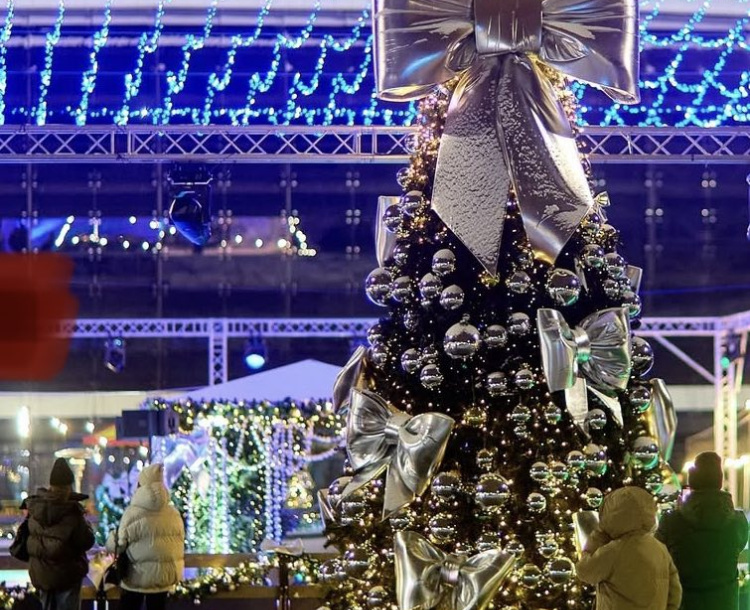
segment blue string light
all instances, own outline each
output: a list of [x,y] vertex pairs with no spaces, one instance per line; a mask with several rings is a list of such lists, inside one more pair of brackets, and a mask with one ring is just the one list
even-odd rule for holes
[[65,10],[64,4],[64,0],[59,0],[57,16],[53,28],[46,36],[44,68],[41,73],[38,103],[35,114],[36,122],[37,125],[45,125],[48,112],[48,104],[47,99],[52,76],[52,68],[55,48],[61,37],[61,33]]
[[[138,36],[133,70],[129,71],[108,64],[111,55],[104,55],[113,38],[112,0],[101,0],[103,12],[99,28],[92,33],[87,65],[80,78],[80,92],[63,91],[67,79],[54,80],[53,63],[61,70],[69,48],[60,45],[65,17],[65,2],[59,0],[57,14],[46,35],[37,99],[14,104],[8,86],[10,74],[22,72],[10,65],[14,56],[7,51],[13,35],[27,35],[27,30],[14,31],[15,0],[6,0],[5,18],[0,27],[0,122],[69,123],[150,123],[155,125],[175,123],[250,125],[409,125],[416,117],[415,105],[382,103],[374,96],[369,0],[362,0],[362,10],[349,31],[333,34],[318,27],[323,1],[310,0],[311,10],[297,33],[274,30],[265,25],[274,9],[274,0],[265,0],[257,14],[250,34],[230,34],[228,47],[221,51],[210,49],[220,9],[219,0],[207,0],[202,32],[181,34],[170,28],[169,35],[182,35],[181,54],[162,70],[154,59],[165,31],[165,19],[171,0],[157,0],[152,26]],[[654,29],[665,0],[644,1],[640,26],[640,43],[645,65],[640,83],[644,102],[634,106],[615,105],[590,87],[574,82],[573,88],[580,101],[580,120],[583,125],[699,126],[704,127],[750,123],[750,54],[750,45],[743,35],[750,24],[750,0],[735,0],[736,4],[749,9],[725,31],[709,34],[702,25],[711,13],[716,0],[699,0],[681,28],[667,32]],[[101,74],[122,74],[123,89],[114,109],[96,103]],[[264,68],[247,70],[242,50],[256,49],[270,39],[270,57]],[[219,54],[218,68],[206,75],[194,69],[194,60],[208,53]],[[144,79],[154,70],[158,92],[145,92]],[[291,67],[299,60],[306,66],[312,58],[312,69],[306,72]],[[61,107],[52,100],[73,99],[69,105]],[[237,82],[242,70],[250,72],[245,82]],[[334,58],[346,68],[332,68]],[[180,103],[182,98],[199,102]],[[652,66],[662,60],[663,67]]]
[[7,0],[6,9],[6,14],[2,30],[0,33],[0,124],[5,124],[5,112],[6,106],[5,97],[7,90],[7,43],[10,39],[12,32],[14,13],[15,8],[14,4],[14,0]]

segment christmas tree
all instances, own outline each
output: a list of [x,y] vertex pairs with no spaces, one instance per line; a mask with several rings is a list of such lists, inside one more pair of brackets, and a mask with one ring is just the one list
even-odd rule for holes
[[641,313],[639,269],[629,266],[618,251],[619,233],[606,219],[607,194],[593,191],[588,161],[575,140],[575,97],[566,87],[566,77],[595,84],[620,103],[637,102],[637,0],[576,1],[376,0],[374,7],[376,73],[380,95],[388,100],[423,99],[411,164],[398,177],[404,193],[397,203],[383,206],[377,238],[379,265],[366,279],[366,295],[388,312],[369,332],[370,348],[358,350],[338,378],[334,403],[347,418],[347,471],[319,497],[329,541],[342,555],[321,565],[320,579],[333,587],[326,604],[334,610],[484,609],[491,606],[508,610],[592,608],[593,594],[575,579],[576,536],[609,491],[624,485],[643,485],[664,505],[675,498],[674,475],[667,464],[677,422],[664,382],[646,379],[654,360],[649,343],[635,335]]

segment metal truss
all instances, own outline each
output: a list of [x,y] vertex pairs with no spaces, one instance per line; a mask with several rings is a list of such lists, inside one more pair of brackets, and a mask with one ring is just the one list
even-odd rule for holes
[[[656,341],[715,387],[714,425],[716,450],[731,464],[739,464],[737,440],[739,396],[742,385],[742,374],[750,329],[750,311],[730,316],[698,318],[644,318],[635,333]],[[228,340],[258,334],[268,338],[305,338],[356,339],[365,337],[368,329],[378,320],[363,318],[277,318],[268,319],[211,318],[207,319],[82,319],[64,322],[61,327],[63,334],[78,339],[100,339],[116,336],[127,338],[206,338],[209,357],[208,372],[208,384],[213,385],[228,381]],[[713,340],[714,356],[713,372],[709,370],[670,340],[676,337]],[[741,356],[727,368],[722,366],[724,343],[729,333],[741,337]],[[737,492],[738,478],[736,469],[729,468],[728,473],[730,491]]]
[[[73,163],[152,163],[184,161],[219,163],[403,163],[408,161],[414,128],[393,127],[217,126],[184,125],[146,126],[139,125],[117,126],[24,125],[0,127],[0,164],[68,162]],[[593,162],[608,163],[747,163],[750,159],[750,127],[704,129],[689,128],[587,127],[581,136]]]

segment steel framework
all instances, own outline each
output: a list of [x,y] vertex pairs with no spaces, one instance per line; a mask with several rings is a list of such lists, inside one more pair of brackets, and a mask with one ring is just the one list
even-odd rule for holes
[[[6,126],[0,127],[0,164],[36,164],[56,162],[83,163],[156,163],[178,161],[225,163],[401,163],[407,162],[414,128],[406,127],[359,127],[249,126],[245,127],[184,125],[150,126],[91,126],[81,127],[66,125],[30,126]],[[750,159],[750,126],[712,129],[688,128],[589,127],[581,135],[594,163],[747,163]]]
[[[715,387],[714,419],[715,449],[730,463],[738,463],[737,429],[738,425],[738,402],[742,381],[742,373],[750,328],[750,311],[724,317],[664,318],[644,318],[637,331],[637,335],[655,340]],[[249,337],[253,333],[268,338],[319,338],[360,339],[366,337],[367,329],[378,320],[363,318],[210,318],[206,319],[80,319],[63,323],[62,332],[77,339],[105,339],[111,336],[121,336],[125,338],[203,338],[207,340],[208,360],[208,383],[212,385],[227,382],[229,339]],[[675,338],[712,339],[714,351],[713,371],[709,370],[684,350],[671,341]],[[724,367],[722,361],[725,340],[732,333],[741,338],[741,357]],[[737,492],[737,470],[731,467],[728,472],[730,490]]]

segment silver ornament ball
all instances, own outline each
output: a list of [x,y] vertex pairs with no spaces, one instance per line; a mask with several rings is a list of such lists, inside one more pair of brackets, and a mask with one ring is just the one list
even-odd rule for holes
[[518,294],[525,294],[531,288],[531,278],[525,271],[516,271],[507,279],[506,284],[511,292]]
[[444,337],[444,350],[448,356],[454,359],[465,360],[471,358],[478,350],[481,344],[480,335],[478,329],[469,323],[466,317],[462,322],[455,324],[449,328]]
[[442,289],[442,284],[439,278],[432,273],[427,273],[422,278],[419,283],[420,294],[423,299],[430,300],[437,298],[440,294]]
[[420,380],[423,386],[428,389],[434,389],[438,387],[442,384],[444,378],[439,368],[436,364],[427,364],[422,369],[420,373]]
[[489,349],[496,349],[504,347],[507,343],[508,339],[508,332],[502,325],[491,325],[485,330],[483,338],[485,346]]
[[636,386],[629,393],[628,398],[630,403],[637,413],[643,413],[648,410],[651,404],[651,400],[652,398],[650,389],[646,386]]
[[652,347],[646,340],[637,336],[632,339],[631,357],[633,373],[639,376],[644,376],[648,374],[653,366],[654,362],[654,355]]
[[446,471],[438,474],[432,481],[431,487],[433,495],[441,499],[445,500],[453,498],[461,489],[461,481],[460,474],[455,471]]
[[636,439],[633,444],[632,454],[637,464],[642,468],[646,470],[651,470],[658,464],[660,452],[658,442],[655,438],[643,436]]
[[415,348],[410,348],[403,353],[401,357],[401,365],[403,370],[407,373],[412,374],[417,372],[420,368],[421,360],[419,352]]
[[602,409],[593,409],[586,414],[585,423],[588,426],[589,430],[598,431],[602,430],[606,426],[607,420],[607,415]]
[[505,374],[501,372],[493,372],[488,375],[485,382],[486,388],[490,396],[495,397],[505,394],[507,390],[508,384],[507,378]]
[[568,557],[556,557],[548,562],[545,567],[545,571],[548,579],[553,585],[558,586],[565,585],[572,579],[574,572],[574,564]]
[[445,288],[440,295],[440,305],[447,310],[455,310],[459,308],[464,304],[465,294],[462,288],[454,284]]
[[400,276],[393,281],[391,288],[391,296],[397,301],[403,303],[409,301],[413,295],[412,279],[408,276]]
[[528,406],[523,404],[518,404],[509,415],[509,419],[514,423],[518,425],[524,425],[528,423],[531,418],[531,411]]
[[383,268],[377,268],[368,275],[365,281],[365,290],[368,297],[374,304],[381,306],[386,306],[391,294],[391,285],[393,281],[391,273],[387,270]]
[[620,254],[613,252],[605,255],[605,263],[607,274],[614,279],[618,279],[624,275],[627,264],[624,259]]
[[432,265],[431,265],[433,273],[441,277],[448,275],[454,272],[456,267],[456,258],[454,253],[448,249],[442,249],[435,253],[432,260]]
[[582,260],[586,266],[597,269],[603,267],[605,263],[605,253],[602,247],[597,244],[589,244],[584,247],[582,255]]
[[543,415],[546,422],[552,425],[556,425],[561,421],[562,417],[562,411],[555,403],[551,402],[544,406]]
[[564,269],[555,269],[550,275],[547,282],[547,291],[550,296],[557,305],[562,307],[574,305],[578,300],[581,290],[581,282],[574,272]]
[[419,212],[424,203],[424,196],[422,192],[414,190],[409,192],[401,198],[400,205],[401,211],[405,214],[412,216]]
[[401,227],[401,213],[399,205],[393,204],[386,208],[383,214],[382,219],[383,224],[389,232],[394,233]]
[[600,507],[604,500],[604,496],[603,492],[599,489],[594,487],[589,487],[586,491],[584,495],[585,500],[587,504],[590,508],[597,509]]
[[540,483],[548,480],[550,476],[550,471],[549,466],[545,463],[540,461],[533,464],[530,469],[530,475],[531,479],[535,481]]
[[545,496],[537,492],[532,492],[527,498],[527,505],[530,511],[534,513],[541,513],[546,509],[547,505],[547,501]]
[[521,568],[519,578],[521,583],[524,587],[532,589],[537,587],[540,583],[542,579],[542,574],[540,569],[535,564],[528,563]]
[[518,336],[528,334],[531,330],[531,322],[529,316],[524,313],[512,313],[509,319],[508,331],[511,335]]
[[477,503],[484,509],[493,512],[501,509],[510,497],[510,489],[507,481],[501,476],[497,474],[492,473],[482,475],[477,484],[475,496]]
[[517,387],[522,390],[530,390],[535,386],[536,382],[535,377],[532,371],[528,369],[520,369],[514,376],[514,382]]

